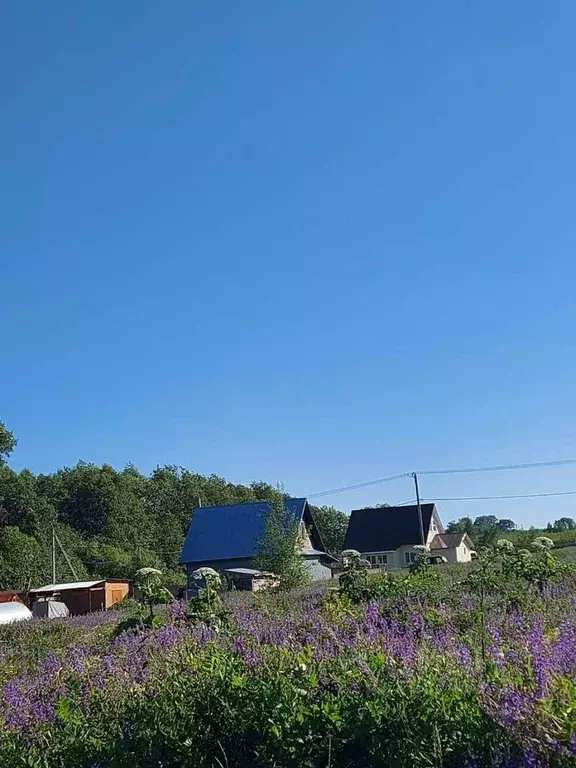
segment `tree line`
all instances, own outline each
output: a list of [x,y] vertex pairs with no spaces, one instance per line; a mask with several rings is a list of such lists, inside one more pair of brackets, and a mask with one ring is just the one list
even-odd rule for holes
[[[247,485],[231,483],[216,475],[205,476],[178,466],[159,466],[149,475],[142,474],[130,463],[120,471],[107,464],[97,465],[81,462],[49,474],[35,474],[29,470],[15,471],[6,462],[17,444],[14,435],[0,421],[0,589],[24,590],[50,582],[52,534],[54,528],[79,579],[95,577],[131,578],[140,567],[149,566],[163,570],[171,583],[184,584],[184,575],[178,564],[185,535],[195,507],[220,505],[268,500],[278,497],[279,491],[268,483],[257,481]],[[348,516],[332,506],[311,507],[328,550],[336,554],[342,549]],[[74,577],[63,557],[58,558],[58,579],[68,581]]]
[[[446,529],[448,533],[467,533],[474,543],[476,547],[489,546],[500,536],[504,534],[515,532],[520,540],[523,536],[530,541],[534,533],[543,531],[543,529],[532,528],[528,531],[520,531],[513,520],[506,518],[500,519],[493,515],[483,515],[475,518],[463,517],[449,523]],[[563,533],[569,531],[576,531],[576,521],[568,517],[563,517],[548,523],[545,530],[550,533]]]

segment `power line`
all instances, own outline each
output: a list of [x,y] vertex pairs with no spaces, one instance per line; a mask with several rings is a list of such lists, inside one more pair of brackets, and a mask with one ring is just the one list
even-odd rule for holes
[[[472,473],[515,470],[540,468],[558,466],[566,466],[576,464],[576,459],[568,459],[554,461],[500,465],[481,467],[475,467],[429,470],[423,470],[416,473],[418,475],[438,475]],[[392,476],[319,492],[307,495],[307,498],[315,498],[368,487],[414,475],[414,473],[403,473]],[[523,496],[513,496],[512,498],[520,498]]]
[[505,465],[499,465],[484,467],[475,467],[455,469],[427,470],[421,471],[416,474],[423,475],[446,474],[471,473],[513,470],[538,468],[571,465],[576,464],[576,459],[569,459],[565,460],[528,463]]
[[529,494],[507,495],[481,496],[457,497],[453,497],[422,499],[426,502],[443,501],[460,501],[483,500],[513,499],[530,498],[535,498],[561,496],[576,495],[576,491],[566,491],[562,492],[553,492]]
[[308,494],[306,498],[313,498],[321,496],[325,496],[347,491],[371,486],[396,480],[409,476],[409,473],[403,473],[397,475],[365,482],[352,485],[329,490],[312,494]]

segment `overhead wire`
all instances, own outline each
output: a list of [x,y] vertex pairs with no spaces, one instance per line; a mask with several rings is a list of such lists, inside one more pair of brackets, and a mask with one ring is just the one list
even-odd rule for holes
[[576,459],[561,460],[542,462],[525,463],[505,465],[498,465],[483,467],[455,468],[453,469],[423,470],[415,474],[422,475],[447,474],[472,473],[517,470],[523,469],[542,468],[547,467],[571,465],[576,464]]
[[369,487],[375,485],[400,479],[408,476],[409,472],[387,477],[343,487],[321,492],[310,494],[308,494],[306,498],[314,498],[320,496],[324,496],[361,488]]
[[426,502],[439,501],[461,501],[511,499],[534,498],[562,496],[576,495],[576,491],[564,491],[560,492],[553,492],[528,494],[506,495],[480,496],[447,497],[440,497],[433,499],[426,498],[421,500]]
[[[307,498],[316,498],[364,488],[392,481],[414,475],[441,475],[488,472],[520,470],[540,468],[572,465],[576,464],[576,458],[570,459],[541,462],[511,464],[505,465],[496,465],[481,467],[454,468],[448,469],[422,470],[415,473],[411,472],[407,472],[387,477],[327,490],[307,495]],[[528,496],[513,496],[508,498],[514,498],[529,497]]]

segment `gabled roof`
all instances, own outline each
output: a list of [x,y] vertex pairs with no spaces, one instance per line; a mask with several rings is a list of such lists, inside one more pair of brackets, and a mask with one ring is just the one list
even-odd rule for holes
[[[181,563],[189,563],[253,557],[257,554],[258,546],[265,532],[265,520],[272,507],[267,501],[242,504],[196,508],[188,531],[180,560]],[[297,523],[303,521],[311,530],[310,537],[314,549],[324,553],[325,549],[308,504],[305,498],[293,499],[283,501],[288,520]]]
[[456,548],[463,542],[471,549],[473,548],[473,544],[467,533],[440,533],[435,535],[430,544],[430,549],[437,549]]
[[[421,539],[417,505],[408,505],[404,506],[369,508],[352,511],[350,517],[344,545],[344,549],[354,549],[361,552],[393,551],[404,545],[416,545],[421,543]],[[439,524],[439,520],[435,505],[431,503],[421,504],[424,534],[426,540],[433,515]]]

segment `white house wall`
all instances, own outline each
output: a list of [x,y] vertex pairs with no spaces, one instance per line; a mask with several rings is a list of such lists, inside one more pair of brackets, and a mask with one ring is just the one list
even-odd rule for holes
[[469,547],[463,542],[462,542],[457,549],[457,562],[469,562],[472,560],[471,551]]
[[416,552],[413,546],[403,546],[394,551],[368,552],[362,552],[361,554],[363,558],[368,558],[372,556],[385,555],[387,556],[387,563],[383,565],[376,564],[371,566],[374,568],[400,568],[405,567],[408,565],[405,560],[405,552]]

